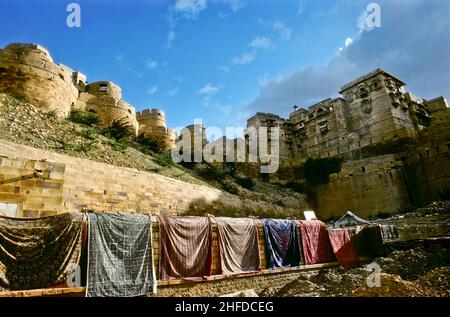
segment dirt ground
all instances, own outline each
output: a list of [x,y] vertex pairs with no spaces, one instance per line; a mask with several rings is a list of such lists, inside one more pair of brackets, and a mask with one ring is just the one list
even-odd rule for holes
[[[386,244],[388,256],[377,258],[357,268],[346,270],[340,267],[316,271],[306,272],[298,278],[281,288],[266,288],[258,295],[263,296],[312,297],[323,296],[355,296],[388,297],[421,296],[450,297],[450,242],[426,240],[424,241],[407,241]],[[450,202],[436,202],[426,207],[418,209],[413,212],[377,221],[379,223],[387,223],[399,226],[438,224],[448,225],[450,221]],[[372,266],[375,262],[381,268],[380,281],[380,287],[368,287],[367,280],[373,271]]]
[[[311,272],[307,272],[303,275],[280,289],[267,288],[259,296],[304,297],[332,296],[381,296],[385,297],[408,296],[450,296],[450,249],[441,245],[435,244],[428,246],[419,246],[409,250],[394,251],[388,257],[378,258],[358,268],[347,270],[340,268],[334,268]],[[373,270],[370,265],[374,263],[378,264],[381,269],[381,278],[380,287],[369,288],[366,281]]]

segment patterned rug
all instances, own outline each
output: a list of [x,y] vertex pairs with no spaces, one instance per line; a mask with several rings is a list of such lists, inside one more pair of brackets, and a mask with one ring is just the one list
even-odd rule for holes
[[137,296],[156,291],[156,282],[154,274],[151,235],[151,218],[145,215],[102,214],[89,213],[88,264],[88,275],[86,297],[110,297],[117,296],[126,297]]
[[299,238],[295,222],[291,220],[267,219],[262,219],[264,229],[266,250],[267,262],[267,267],[270,268],[294,267],[301,265],[301,255],[299,245]]
[[34,219],[21,219],[0,217],[0,288],[12,290],[24,290],[42,288],[61,283],[65,283],[68,275],[74,272],[78,265],[81,252],[81,243],[84,215],[79,213],[66,213],[56,216]]

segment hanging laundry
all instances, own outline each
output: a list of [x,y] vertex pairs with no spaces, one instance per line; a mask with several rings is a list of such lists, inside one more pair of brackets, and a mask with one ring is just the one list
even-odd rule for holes
[[12,290],[22,290],[44,288],[57,284],[65,283],[68,276],[76,270],[80,259],[83,222],[84,215],[79,213],[66,213],[56,216],[33,219],[21,219],[0,217],[0,288]]
[[260,260],[258,242],[258,233],[257,220],[248,218],[233,218],[219,217],[214,219],[216,220],[218,229],[222,272],[224,274],[236,274],[246,272],[256,271],[260,269]]
[[331,262],[335,259],[334,258],[329,238],[327,233],[325,224],[321,221],[317,220],[312,220],[306,221],[302,220],[298,222],[300,223],[301,238],[303,249],[304,258],[307,265]]
[[359,259],[357,254],[353,246],[350,235],[347,229],[327,229],[333,251],[336,258],[340,265],[345,268],[351,268],[359,266]]
[[382,237],[382,233],[381,226],[379,225],[372,225],[364,227],[364,233],[366,238],[368,250],[369,250],[369,256],[374,257],[385,256],[386,254]]
[[399,235],[397,227],[394,225],[381,225],[381,229],[382,239],[385,240],[394,240],[399,238]]
[[347,231],[352,241],[353,246],[356,252],[359,257],[364,257],[369,256],[369,251],[368,244],[364,229],[365,227],[364,225],[360,225],[355,227],[347,228]]
[[101,214],[89,213],[88,264],[88,271],[86,297],[110,297],[117,296],[126,297],[137,296],[156,291],[156,283],[153,266],[151,232],[151,218],[146,215]]
[[211,241],[212,237],[210,220],[206,217],[177,217],[159,216],[160,226],[160,263],[159,267],[161,280],[209,276],[211,273],[211,267],[212,245]]
[[262,219],[264,230],[266,253],[267,267],[270,268],[293,267],[300,265],[301,259],[299,244],[299,238],[297,228],[295,222],[291,220],[265,219]]

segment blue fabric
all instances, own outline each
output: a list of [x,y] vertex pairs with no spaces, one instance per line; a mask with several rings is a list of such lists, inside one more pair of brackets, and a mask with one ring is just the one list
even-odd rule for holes
[[267,268],[295,267],[300,265],[301,257],[299,245],[299,237],[296,225],[294,221],[290,220],[266,219],[262,219],[264,230]]

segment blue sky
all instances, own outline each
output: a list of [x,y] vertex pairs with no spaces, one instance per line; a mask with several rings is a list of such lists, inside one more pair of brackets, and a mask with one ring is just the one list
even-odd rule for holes
[[340,86],[360,75],[379,66],[403,79],[414,94],[427,98],[443,95],[450,100],[450,0],[399,0],[377,1],[381,8],[381,27],[370,30],[361,27],[358,22],[370,1],[358,0],[160,0],[108,1],[104,0],[76,1],[81,7],[81,28],[68,28],[66,6],[72,1],[54,0],[1,0],[0,5],[0,47],[12,42],[32,42],[41,44],[49,49],[54,59],[86,74],[89,82],[109,80],[121,85],[124,98],[139,110],[146,108],[159,108],[164,109],[169,127],[187,126],[196,118],[201,118],[206,126],[244,126],[247,118],[258,111],[271,112],[287,117],[294,104],[305,107],[326,97],[337,96]]

